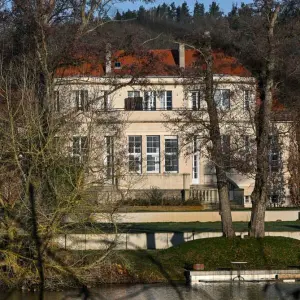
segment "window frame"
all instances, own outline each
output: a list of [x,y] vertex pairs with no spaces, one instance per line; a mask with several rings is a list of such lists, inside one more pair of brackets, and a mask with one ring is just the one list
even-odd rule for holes
[[[193,111],[197,111],[200,110],[201,105],[200,102],[201,98],[200,95],[200,91],[195,90],[191,90],[193,91],[190,91],[190,107]],[[194,99],[194,94],[196,96],[195,98],[197,99]]]
[[79,89],[74,91],[75,95],[75,105],[76,111],[88,111],[89,109],[89,94],[87,89]]
[[154,91],[146,91],[144,92],[143,103],[143,110],[148,111],[155,111],[156,109],[156,92]]
[[[78,135],[76,135],[72,137],[72,157],[77,160],[78,160],[78,163],[84,163],[88,160],[89,148],[89,141],[88,136]],[[76,141],[78,141],[78,146],[76,145]],[[77,152],[79,153],[74,153]],[[84,143],[83,141],[84,139]]]
[[[193,147],[192,167],[192,183],[195,184],[199,184],[200,176],[200,169],[199,164],[200,160],[199,147],[199,138],[198,136],[194,136],[193,140],[192,144],[193,143],[192,147]],[[197,176],[194,175],[197,174]]]
[[160,109],[168,111],[173,110],[173,94],[172,90],[164,90],[162,91],[158,91],[158,96],[160,105]]
[[252,91],[249,89],[245,90],[244,91],[244,95],[243,100],[244,98],[243,107],[244,111],[249,111],[251,107],[252,99]]
[[105,175],[107,179],[113,179],[114,175],[114,137],[112,136],[106,136],[104,137],[105,141],[105,159],[106,173]]
[[[215,89],[214,94],[214,101],[217,107],[218,108],[224,110],[230,110],[231,108],[231,90],[227,88],[223,88],[225,89]],[[228,95],[228,105],[224,105],[224,97],[225,91]],[[217,93],[219,93],[220,91],[221,99],[217,101],[216,96],[217,98]]]
[[[128,136],[128,160],[129,166],[128,164],[129,172],[134,173],[141,174],[142,172],[142,136],[140,135],[132,135]],[[134,166],[134,170],[131,170],[131,157],[133,157]],[[139,144],[140,142],[140,146],[138,148],[136,145],[136,139],[140,139]],[[134,143],[133,148],[133,152],[130,151],[131,147],[130,143]],[[136,163],[138,160],[138,170],[136,167]],[[140,149],[138,153],[136,150],[136,149]],[[133,141],[130,140],[133,139]]]
[[[146,161],[147,163],[146,168],[146,172],[149,173],[160,173],[160,136],[158,135],[148,135],[150,136],[146,136]],[[148,158],[149,160],[149,156],[153,157],[154,159],[154,170],[149,171],[148,169],[149,163]],[[149,151],[150,148],[156,148],[156,150],[155,152]],[[151,138],[158,138],[158,140],[157,141],[151,140],[153,141],[148,140]],[[156,141],[158,143],[158,147],[153,146],[153,145]],[[157,150],[158,148],[158,152]],[[149,144],[150,143],[152,144]]]
[[139,90],[129,90],[131,91],[127,91],[128,98],[136,98],[141,97],[141,91]]
[[[179,147],[178,136],[165,136],[164,138],[165,146],[164,144],[165,152],[164,150],[165,161],[165,165],[164,169],[165,173],[179,173],[179,150],[178,152]],[[172,152],[167,151],[167,140],[175,140],[176,142],[176,151],[172,151]],[[166,158],[170,156],[174,163],[174,159],[176,162],[177,169],[175,170],[167,170],[167,161],[169,161],[170,160]],[[171,163],[169,167],[173,167]],[[173,147],[168,147],[171,148]],[[174,158],[171,157],[173,156]]]

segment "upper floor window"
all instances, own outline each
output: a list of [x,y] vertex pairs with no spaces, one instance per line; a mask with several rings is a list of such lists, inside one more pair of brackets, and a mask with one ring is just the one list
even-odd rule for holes
[[160,108],[163,110],[172,110],[172,91],[160,91],[159,94],[160,104]]
[[128,98],[131,98],[140,97],[140,91],[128,91]]
[[73,139],[72,155],[75,160],[75,162],[81,162],[79,163],[86,162],[88,155],[88,138],[85,136],[74,136]]
[[218,108],[225,109],[230,109],[230,90],[228,89],[216,89],[215,92],[214,96],[214,100]]
[[128,91],[128,98],[125,99],[125,110],[143,110],[143,99],[144,98],[140,97],[140,91]]
[[77,111],[84,111],[88,110],[88,90],[76,90],[75,93],[75,106]]
[[129,136],[128,144],[129,160],[129,171],[139,173],[141,173],[142,169],[141,168],[141,164],[142,144],[142,137],[140,136]]
[[156,93],[154,92],[145,92],[144,95],[143,110],[156,110]]
[[166,136],[165,139],[165,172],[178,172],[179,168],[178,167],[178,137],[176,136]]

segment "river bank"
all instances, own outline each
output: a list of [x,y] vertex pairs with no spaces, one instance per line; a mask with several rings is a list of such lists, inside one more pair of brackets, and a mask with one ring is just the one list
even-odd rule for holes
[[[196,263],[204,264],[204,271],[215,271],[232,268],[231,261],[247,261],[247,270],[276,270],[297,269],[299,267],[300,240],[280,237],[267,237],[262,239],[247,238],[243,239],[239,238],[230,239],[222,238],[213,238],[196,240],[163,250],[128,250],[110,251],[108,256],[104,251],[65,251],[57,249],[56,256],[60,261],[60,266],[53,267],[48,261],[46,265],[46,288],[58,290],[68,288],[79,287],[83,285],[91,287],[101,284],[116,283],[165,283],[177,281],[185,281],[184,271]],[[36,287],[38,283],[38,278],[31,278],[27,275],[26,279],[12,277],[11,287],[30,289]]]

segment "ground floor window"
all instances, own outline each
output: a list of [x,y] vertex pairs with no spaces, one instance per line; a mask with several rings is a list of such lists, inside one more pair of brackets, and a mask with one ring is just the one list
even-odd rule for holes
[[107,179],[109,179],[113,178],[114,170],[114,141],[112,136],[107,136],[105,137],[106,155],[105,159],[106,165],[106,175]]
[[147,136],[147,172],[150,173],[159,173],[160,171],[160,136]]
[[142,150],[142,137],[140,136],[129,136],[128,139],[128,143],[129,163],[129,171],[132,172],[141,173],[142,169],[141,167],[142,157],[141,158]]
[[87,136],[74,136],[73,139],[72,155],[76,163],[82,163],[86,162],[88,154],[88,140]]
[[176,136],[165,136],[165,172],[178,172],[178,137]]

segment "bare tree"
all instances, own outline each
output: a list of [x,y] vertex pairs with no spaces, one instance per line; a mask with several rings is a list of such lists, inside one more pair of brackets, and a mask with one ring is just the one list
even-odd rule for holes
[[268,198],[269,161],[269,138],[271,131],[271,117],[273,100],[274,82],[275,58],[275,47],[276,47],[274,35],[274,31],[280,9],[280,5],[274,1],[263,1],[263,11],[266,15],[267,20],[268,32],[267,36],[268,42],[268,47],[266,55],[266,64],[265,77],[261,91],[262,104],[257,107],[256,131],[257,149],[256,173],[254,190],[252,194],[252,204],[253,202],[251,217],[251,228],[250,235],[256,237],[264,237],[264,227],[265,211],[267,206]]

